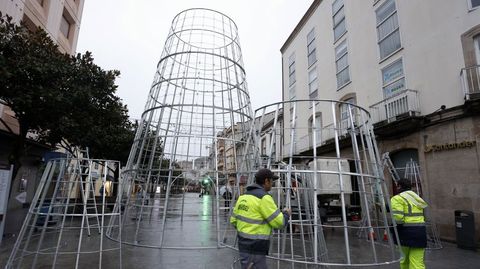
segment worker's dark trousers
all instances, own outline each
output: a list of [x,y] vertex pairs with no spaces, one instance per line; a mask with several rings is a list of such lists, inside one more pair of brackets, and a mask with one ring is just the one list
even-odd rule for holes
[[241,266],[242,269],[267,269],[266,259],[266,255],[259,255],[247,253],[240,252],[240,256]]

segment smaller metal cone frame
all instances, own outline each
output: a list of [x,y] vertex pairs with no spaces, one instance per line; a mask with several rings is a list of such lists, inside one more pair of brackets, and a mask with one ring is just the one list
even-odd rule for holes
[[[119,219],[119,213],[112,213],[108,208],[120,205],[109,201],[113,194],[115,189],[119,190],[118,181],[114,172],[121,164],[117,161],[103,160],[84,158],[59,158],[48,161],[44,170],[37,189],[5,268],[57,268],[67,264],[71,265],[75,264],[75,268],[84,268],[97,265],[100,269],[102,262],[102,257],[108,257],[109,263],[112,267],[121,268],[122,264],[121,255],[121,243],[109,240],[104,240],[103,236],[112,224],[119,226],[119,222],[110,222],[110,218]],[[121,199],[121,191],[116,195]]]
[[[380,238],[376,239],[393,221],[387,209],[389,200],[384,178],[378,168],[382,162],[379,155],[368,111],[351,103],[328,100],[296,100],[280,102],[256,109],[254,133],[262,135],[255,138],[262,151],[256,153],[261,161],[261,167],[269,168],[280,178],[273,183],[271,195],[279,208],[292,208],[292,216],[287,228],[273,232],[270,250],[271,258],[277,260],[282,268],[294,265],[301,267],[306,263],[316,266],[373,266],[386,265],[400,261],[401,254],[390,236],[386,238],[387,242],[379,244]],[[237,234],[233,231],[225,237],[226,244],[235,247]]]

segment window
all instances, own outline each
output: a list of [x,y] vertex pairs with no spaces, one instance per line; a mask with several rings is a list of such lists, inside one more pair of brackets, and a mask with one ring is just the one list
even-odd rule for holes
[[295,55],[293,52],[292,54],[289,58],[288,62],[289,78],[289,86],[293,85],[296,81],[295,74]]
[[384,98],[391,96],[405,88],[405,80],[404,76],[402,59],[400,59],[381,70],[382,72],[383,88]]
[[343,0],[337,0],[333,2],[332,7],[333,21],[334,41],[337,41],[346,31],[345,19],[344,6]]
[[36,32],[38,30],[38,26],[26,15],[28,14],[24,14],[22,19],[22,23],[28,30],[32,32]]
[[308,33],[307,38],[307,45],[308,61],[308,65],[309,67],[314,63],[316,62],[316,54],[315,35],[314,28]]
[[289,127],[293,126],[294,122],[293,123],[295,117],[296,120],[296,117],[297,119],[296,114],[294,118],[294,106],[293,108],[294,104],[292,103],[290,103],[290,125]]
[[266,147],[266,138],[263,138],[261,141],[261,153],[262,155],[266,155],[266,150],[267,152]]
[[349,70],[348,60],[347,53],[348,55],[346,39],[344,41],[335,48],[336,60],[336,67],[337,87],[339,88],[343,86],[350,81]]
[[63,35],[67,38],[69,38],[70,30],[71,25],[69,21],[66,17],[65,14],[63,14],[61,19],[60,30]]
[[[346,132],[346,129],[351,126],[351,121],[356,122],[355,121],[355,107],[353,106],[348,105],[351,104],[356,104],[355,98],[352,97],[342,101],[345,103],[340,104],[340,118],[341,122],[340,123],[341,131],[342,133]],[[350,118],[350,114],[353,118],[352,121]]]
[[296,96],[296,91],[295,86],[293,86],[289,88],[289,100],[294,100]]
[[480,0],[469,0],[469,7],[470,9],[474,9],[480,7]]
[[275,159],[276,153],[276,139],[273,133],[272,133],[270,137],[271,141],[272,141],[271,156],[274,160]]
[[308,83],[309,89],[309,95],[310,99],[314,99],[315,98],[318,96],[318,86],[317,73],[316,68],[313,68],[309,73],[309,85]]
[[397,50],[401,47],[400,34],[399,29],[398,18],[395,4],[395,0],[387,0],[384,4],[379,7],[376,11],[377,31],[379,48],[380,50],[380,59],[383,59],[391,54]]
[[478,35],[474,37],[474,45],[475,49],[476,61],[477,65],[480,65],[480,35]]

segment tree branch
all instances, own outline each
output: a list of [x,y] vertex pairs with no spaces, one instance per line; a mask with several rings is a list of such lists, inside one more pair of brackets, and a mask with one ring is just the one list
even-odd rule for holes
[[66,140],[62,138],[60,143],[59,143],[62,148],[69,152],[72,156],[77,157],[75,154],[75,153],[69,144]]
[[1,114],[0,117],[0,122],[3,123],[3,124],[7,129],[10,133],[15,134],[15,133],[8,125],[1,117]]

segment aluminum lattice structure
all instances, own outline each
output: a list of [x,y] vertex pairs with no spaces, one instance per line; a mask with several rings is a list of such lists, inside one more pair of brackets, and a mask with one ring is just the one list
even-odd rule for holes
[[[189,9],[178,14],[173,20],[148,98],[130,154],[126,168],[122,175],[126,199],[121,201],[123,213],[122,224],[122,241],[132,245],[163,248],[219,247],[221,228],[228,217],[220,202],[219,187],[229,181],[246,181],[251,171],[249,163],[243,161],[252,157],[251,153],[254,146],[248,138],[253,117],[242,59],[237,27],[231,19],[222,13],[207,9]],[[201,182],[205,195],[200,197],[183,191],[193,182]],[[109,236],[115,240],[120,234],[119,229],[111,229]],[[214,227],[210,235],[205,226]],[[178,234],[185,234],[181,239]]]
[[[257,154],[262,163],[280,176],[271,192],[279,207],[287,207],[292,209],[292,218],[287,228],[273,233],[270,249],[270,256],[275,262],[278,268],[324,268],[321,266],[370,266],[383,265],[398,262],[400,258],[399,248],[393,243],[393,238],[397,236],[393,228],[392,217],[388,209],[389,199],[382,170],[382,166],[368,112],[362,108],[350,103],[326,100],[301,100],[276,103],[256,110],[255,131],[260,150]],[[231,228],[225,232],[225,244],[236,247],[236,232]],[[309,114],[302,114],[298,112],[307,110]]]
[[115,205],[115,199],[111,199],[117,191],[121,196],[115,171],[120,165],[118,161],[101,160],[84,158],[63,158],[51,160],[47,163],[38,187],[22,227],[5,268],[83,268],[122,267],[122,245],[105,237],[107,230],[119,226],[118,213],[111,213]]

